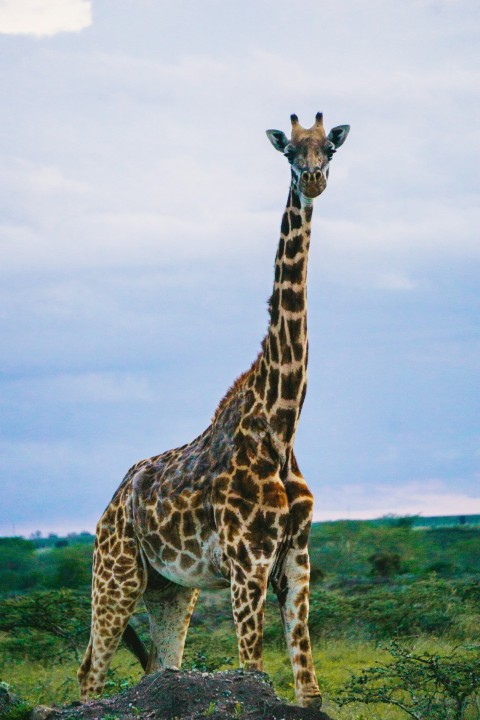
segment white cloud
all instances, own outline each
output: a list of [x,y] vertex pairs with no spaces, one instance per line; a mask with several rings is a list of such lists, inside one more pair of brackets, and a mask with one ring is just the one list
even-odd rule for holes
[[[47,532],[93,530],[103,508],[128,467],[116,460],[126,449],[126,444],[98,445],[94,443],[77,442],[73,439],[48,439],[48,440],[0,441],[0,471],[2,475],[3,502],[0,508],[0,536],[14,534],[29,534],[37,529]],[[24,478],[31,475],[33,479],[31,483],[19,482],[19,478]],[[132,461],[138,459],[132,451],[131,456]]]
[[90,0],[3,0],[0,4],[0,34],[12,34],[33,35],[38,37],[54,35],[61,32],[78,32],[91,25],[92,20]]
[[[352,217],[348,217],[348,207],[337,216],[330,209],[329,216],[324,216],[318,207],[318,229],[314,227],[313,237],[322,245],[321,264],[322,270],[330,280],[338,284],[362,288],[376,288],[388,290],[412,290],[420,285],[414,276],[431,277],[434,271],[445,271],[459,263],[478,262],[480,255],[480,245],[474,228],[480,227],[480,211],[474,198],[460,206],[462,201],[457,199],[453,202],[445,200],[441,203],[413,199],[404,202],[408,211],[398,206],[393,198],[386,203],[373,203],[363,208]],[[313,262],[318,262],[314,255]]]
[[[343,486],[340,492],[331,488],[325,490],[322,497],[317,496],[314,520],[355,519],[369,519],[378,518],[391,513],[401,516],[412,515],[433,516],[475,514],[480,513],[480,497],[457,491],[440,480],[427,480],[420,482],[410,482],[395,486],[376,484]],[[324,508],[326,504],[330,505],[328,509]]]
[[[434,447],[450,447],[438,432],[427,463],[412,438],[399,438],[395,426],[417,420],[419,405],[407,404],[403,417],[386,381],[397,368],[394,396],[414,394],[416,370],[433,366],[422,399],[442,388],[449,399],[443,412],[425,411],[418,438],[453,425],[452,406],[459,420],[452,434],[452,453],[474,422],[465,414],[476,368],[472,340],[475,308],[480,217],[474,190],[478,185],[478,83],[471,59],[478,46],[473,18],[478,14],[475,0],[421,0],[327,3],[305,0],[303,23],[292,24],[288,0],[268,0],[260,13],[258,3],[222,4],[207,0],[187,14],[182,4],[125,2],[95,4],[95,31],[42,42],[3,37],[8,50],[0,71],[10,96],[2,115],[0,141],[2,333],[8,340],[2,349],[12,373],[5,419],[5,437],[42,437],[80,433],[78,448],[32,448],[24,488],[37,485],[39,457],[46,479],[54,472],[67,495],[74,466],[79,478],[91,473],[88,439],[93,433],[87,404],[105,440],[122,432],[123,402],[144,403],[147,415],[156,406],[149,399],[159,394],[147,365],[156,363],[160,388],[192,385],[191,394],[204,393],[204,379],[227,375],[226,357],[236,369],[253,336],[255,352],[266,318],[264,302],[271,287],[272,264],[289,176],[287,163],[268,144],[263,131],[272,125],[288,132],[291,111],[309,126],[317,110],[324,111],[326,124],[351,123],[352,133],[332,164],[330,186],[315,208],[311,274],[312,345],[322,326],[333,329],[317,355],[343,379],[311,415],[311,423],[331,424],[331,417],[354,417],[345,434],[348,460],[333,464],[329,478],[371,479],[371,487],[328,495],[318,492],[318,512],[341,513],[362,514],[468,510],[470,473],[461,458],[447,460],[455,489],[401,485],[412,476],[436,477],[440,472]],[[92,4],[78,0],[0,0],[0,32],[46,35],[89,26]],[[173,433],[185,440],[204,408],[193,411],[187,395],[183,405],[176,397],[162,403],[160,414],[169,417],[158,437],[168,448]],[[376,361],[378,387],[386,385],[380,401],[354,394],[357,384],[370,388],[372,337],[383,352]],[[115,453],[103,447],[94,458],[112,489],[119,479],[108,464]],[[387,462],[399,467],[397,491],[383,487]],[[9,455],[4,474],[16,481],[23,450]],[[178,375],[193,350],[198,381]],[[359,444],[364,427],[366,440],[359,465],[350,449]],[[132,439],[132,460],[144,441],[143,430]],[[308,478],[316,473],[317,457],[303,468]],[[417,447],[418,463],[400,464]],[[391,447],[381,462],[374,463],[382,446]],[[72,523],[85,523],[76,504]],[[168,376],[168,360],[173,356],[175,367]],[[357,335],[348,330],[354,316]],[[407,367],[404,353],[415,358]],[[47,380],[45,370],[60,376]]]
[[46,165],[29,161],[22,158],[6,157],[0,168],[0,183],[17,194],[23,194],[28,197],[40,196],[43,203],[46,195],[60,193],[84,193],[90,188],[86,183],[66,176],[60,167],[52,164]]
[[3,384],[4,393],[2,403],[16,397],[22,396],[26,401],[47,402],[53,398],[60,404],[113,404],[127,402],[137,402],[148,403],[154,400],[153,390],[149,385],[148,380],[138,375],[133,375],[126,373],[96,372],[61,374],[39,378],[32,378],[27,382],[23,379],[19,381],[11,381]]
[[415,289],[417,287],[417,283],[406,275],[401,273],[394,272],[382,273],[378,278],[376,285],[379,289],[406,291]]

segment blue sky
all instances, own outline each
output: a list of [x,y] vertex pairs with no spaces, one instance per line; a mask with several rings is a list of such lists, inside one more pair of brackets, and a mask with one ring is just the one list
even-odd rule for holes
[[327,126],[350,123],[351,134],[332,162],[329,186],[315,206],[308,290],[310,346],[309,390],[295,445],[300,466],[316,497],[316,519],[377,517],[388,513],[455,514],[480,512],[479,245],[480,8],[474,0],[355,0],[294,3],[276,0],[154,2],[150,0],[0,0],[0,39],[3,106],[0,122],[0,364],[0,471],[1,475],[0,534],[91,530],[128,467],[139,459],[187,442],[206,427],[220,398],[236,376],[251,364],[265,330],[274,256],[289,180],[288,165],[265,138],[265,128],[287,129],[293,111],[307,127],[321,110]]

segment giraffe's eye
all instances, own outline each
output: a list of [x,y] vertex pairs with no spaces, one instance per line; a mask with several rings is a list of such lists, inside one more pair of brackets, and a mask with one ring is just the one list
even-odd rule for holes
[[332,142],[324,147],[324,151],[329,161],[330,160],[332,159],[333,155],[336,151],[336,149]]
[[296,152],[294,147],[291,145],[287,145],[284,151],[284,154],[288,161],[291,163],[294,161]]

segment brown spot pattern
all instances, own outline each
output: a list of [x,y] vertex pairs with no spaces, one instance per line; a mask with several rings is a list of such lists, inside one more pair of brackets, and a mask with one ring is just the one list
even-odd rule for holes
[[130,469],[98,524],[94,558],[94,573],[92,591],[92,628],[90,641],[78,675],[83,698],[101,692],[110,660],[139,599],[144,595],[151,622],[153,646],[147,672],[171,663],[180,665],[188,625],[200,587],[231,586],[232,609],[237,633],[240,663],[245,667],[262,669],[262,640],[266,589],[270,579],[278,596],[295,680],[298,701],[302,704],[319,697],[312,661],[308,631],[308,585],[309,567],[307,545],[312,513],[312,498],[301,476],[292,451],[294,437],[306,389],[307,349],[306,318],[306,277],[311,217],[292,185],[281,226],[281,236],[276,257],[274,287],[270,302],[270,324],[261,352],[249,370],[237,379],[220,403],[208,429],[189,444],[137,463]]

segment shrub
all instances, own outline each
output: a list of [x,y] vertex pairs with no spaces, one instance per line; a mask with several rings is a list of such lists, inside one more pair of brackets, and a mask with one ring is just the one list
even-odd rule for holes
[[26,590],[31,588],[37,583],[38,577],[34,564],[35,558],[35,548],[32,542],[19,537],[0,538],[0,592],[11,592],[15,590]]
[[443,634],[451,627],[457,617],[463,610],[463,605],[454,587],[447,582],[436,578],[425,581],[420,581],[390,590],[384,589],[375,589],[365,596],[353,598],[352,603],[359,621],[363,622],[373,636],[380,638],[410,635],[417,635],[422,633]]
[[372,566],[371,573],[372,575],[380,577],[390,577],[399,573],[401,568],[401,559],[399,553],[382,550],[371,555],[368,559]]
[[53,580],[53,586],[63,588],[78,589],[90,585],[91,580],[92,553],[90,548],[80,545],[71,547],[57,548],[51,552],[55,565],[55,570]]
[[310,604],[310,619],[309,623],[313,634],[318,635],[330,635],[343,632],[351,622],[352,618],[352,608],[350,599],[338,593],[321,589],[323,590],[315,590],[311,597]]
[[89,597],[66,590],[58,591],[36,591],[27,596],[20,596],[6,599],[0,602],[0,631],[7,635],[7,639],[3,641],[3,647],[15,655],[26,655],[32,658],[55,660],[61,662],[73,656],[79,661],[81,649],[87,643],[90,612],[90,602]]
[[478,607],[475,602],[477,596],[474,582],[457,587],[456,584],[433,577],[429,580],[405,583],[400,586],[396,586],[374,583],[352,583],[345,594],[335,591],[316,587],[312,588],[310,609],[310,626],[315,634],[325,636],[340,636],[353,631],[366,637],[378,639],[426,634],[441,635],[448,631],[460,638],[464,637],[460,621],[468,616],[474,619],[478,616]]
[[426,654],[416,654],[396,642],[391,642],[388,649],[393,659],[391,663],[384,664],[380,663],[373,667],[366,668],[358,675],[353,675],[337,699],[340,705],[354,703],[391,705],[400,709],[409,716],[418,720],[464,720],[469,709],[476,701],[475,695],[478,691],[480,680],[480,648],[466,646],[456,649],[451,655]]

